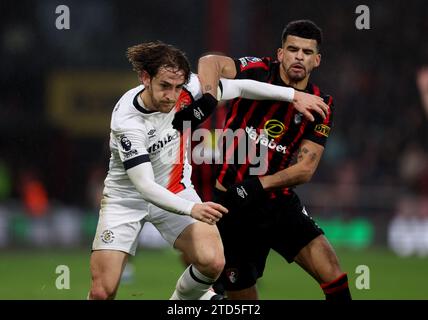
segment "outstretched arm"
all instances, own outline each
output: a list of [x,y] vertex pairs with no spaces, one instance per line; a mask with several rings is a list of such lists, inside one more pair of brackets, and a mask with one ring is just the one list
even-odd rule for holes
[[233,80],[221,78],[220,81],[222,88],[221,100],[228,100],[240,97],[255,100],[271,100],[292,102],[297,111],[301,112],[309,121],[314,121],[314,117],[311,112],[313,111],[318,113],[324,120],[328,112],[329,108],[327,104],[326,105],[321,97],[298,91],[290,87],[285,87],[248,79],[240,79]]
[[[227,100],[239,97],[256,100],[272,100],[292,102],[294,107],[300,112],[310,121],[316,120],[311,112],[318,112],[324,120],[329,111],[328,105],[324,103],[323,99],[317,96],[294,90],[293,88],[272,85],[264,82],[246,79],[239,79],[231,80],[223,79],[219,82],[221,77],[228,78],[234,78],[237,73],[236,67],[234,62],[230,57],[211,55],[200,58],[198,69],[199,73],[198,75],[201,86],[202,93],[202,97],[195,101],[186,108],[176,113],[172,122],[173,127],[183,133],[185,126],[185,121],[193,130],[197,127],[209,117],[216,107],[219,99]],[[222,96],[218,96],[218,87],[219,83],[223,85],[223,91]]]
[[154,204],[166,210],[179,214],[189,215],[198,220],[211,224],[213,224],[221,218],[223,213],[227,213],[227,209],[217,203],[209,202],[199,204],[182,198],[171,192],[154,181],[154,175],[150,162],[145,162],[127,170],[127,174],[137,189],[145,200]]
[[[227,100],[239,97],[243,97],[248,99],[261,100],[275,100],[292,102],[297,111],[301,112],[309,121],[314,121],[313,111],[319,113],[324,120],[329,110],[328,105],[324,103],[323,99],[317,96],[285,87],[271,85],[267,83],[250,80],[235,80],[236,82],[228,82],[229,88],[224,88],[222,99]],[[217,85],[221,78],[232,79],[236,78],[237,72],[235,62],[231,57],[216,55],[208,55],[200,58],[198,64],[198,74],[202,88],[202,93],[208,93],[217,98]],[[231,95],[226,90],[230,89]]]

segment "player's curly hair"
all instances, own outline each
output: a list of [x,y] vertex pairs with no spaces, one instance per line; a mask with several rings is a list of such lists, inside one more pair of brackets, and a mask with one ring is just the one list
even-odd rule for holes
[[317,41],[317,48],[320,52],[322,41],[322,31],[313,21],[309,20],[296,20],[290,22],[284,29],[282,35],[282,46],[284,43],[288,35],[298,36],[299,37],[309,39],[313,39]]
[[140,75],[145,70],[152,78],[157,75],[158,71],[162,67],[176,71],[184,71],[185,81],[188,82],[190,75],[190,65],[185,53],[173,46],[159,41],[148,42],[135,45],[128,48],[126,54],[128,59],[132,65],[134,70]]

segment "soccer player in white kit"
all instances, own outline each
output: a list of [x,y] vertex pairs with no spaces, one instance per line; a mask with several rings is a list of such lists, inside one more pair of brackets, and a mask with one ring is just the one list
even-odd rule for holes
[[[209,93],[202,94],[198,77],[190,72],[190,66],[183,52],[172,46],[159,42],[139,44],[128,49],[127,55],[142,84],[126,92],[115,106],[112,114],[110,140],[111,158],[105,184],[96,234],[93,243],[90,265],[92,278],[88,299],[113,299],[117,292],[122,272],[129,255],[135,255],[139,234],[146,220],[151,222],[171,245],[182,252],[191,263],[178,280],[171,299],[208,299],[214,295],[209,289],[221,273],[225,262],[222,243],[215,224],[228,210],[219,204],[211,202],[202,203],[191,183],[191,167],[187,158],[188,140],[173,128],[171,123],[177,110],[196,101],[215,107],[217,100]],[[293,89],[279,87],[266,90],[267,84],[256,85],[250,80],[227,80],[223,79],[223,99],[229,99],[248,94],[248,98],[265,98],[271,96],[293,102],[297,94]],[[305,112],[317,103],[310,95],[298,93],[301,99],[295,103]],[[246,93],[243,86],[249,87]]]

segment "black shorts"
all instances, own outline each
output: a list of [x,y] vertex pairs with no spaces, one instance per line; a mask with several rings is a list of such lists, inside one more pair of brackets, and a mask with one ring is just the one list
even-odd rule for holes
[[[230,210],[217,224],[224,246],[226,265],[219,280],[227,290],[233,291],[248,288],[255,284],[258,278],[262,277],[269,251],[273,249],[291,263],[302,248],[319,235],[324,234],[323,230],[308,216],[297,195],[293,191],[290,196],[282,196],[264,201],[248,209],[237,211]],[[223,203],[224,191],[215,190],[215,202]]]

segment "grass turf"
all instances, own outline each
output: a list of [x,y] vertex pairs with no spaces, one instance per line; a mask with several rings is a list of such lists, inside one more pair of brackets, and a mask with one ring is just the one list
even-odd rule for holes
[[[9,251],[0,253],[0,299],[85,299],[87,294],[90,282],[89,263],[89,252],[79,251],[50,252],[46,251]],[[350,288],[354,299],[363,299],[367,300],[378,299],[428,299],[428,259],[419,257],[399,258],[386,249],[352,250],[337,250],[343,269],[348,272]],[[134,282],[128,283],[122,283],[116,299],[169,299],[176,282],[183,269],[178,254],[172,250],[154,250],[140,249],[131,261],[135,268]],[[264,276],[259,282],[259,290],[261,299],[287,300],[292,299],[323,299],[323,295],[317,283],[295,264],[289,264],[273,251],[269,257]],[[55,285],[56,280],[59,275],[55,272],[57,265],[67,265],[70,270],[70,289],[58,290]],[[356,283],[358,276],[355,269],[360,265],[365,265],[369,267],[370,275],[370,289],[357,290]]]

